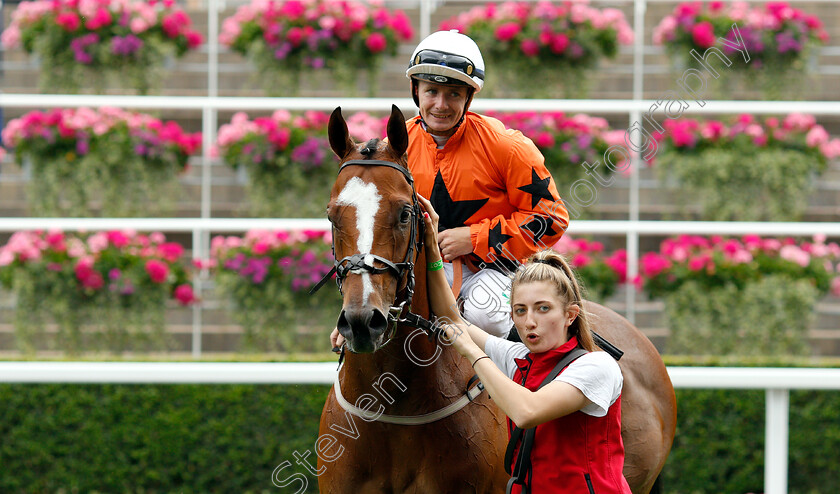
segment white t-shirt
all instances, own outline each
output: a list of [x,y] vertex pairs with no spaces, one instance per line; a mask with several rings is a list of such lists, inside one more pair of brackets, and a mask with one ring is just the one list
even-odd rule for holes
[[[615,359],[605,352],[601,351],[596,351],[585,354],[574,361],[554,380],[568,383],[578,389],[592,402],[581,409],[582,412],[595,417],[602,417],[606,415],[609,407],[617,400],[621,393],[623,385],[623,377],[619,366]],[[530,352],[523,343],[510,341],[490,335],[485,345],[485,352],[503,373],[513,379],[518,368],[513,359],[517,358],[522,359]]]

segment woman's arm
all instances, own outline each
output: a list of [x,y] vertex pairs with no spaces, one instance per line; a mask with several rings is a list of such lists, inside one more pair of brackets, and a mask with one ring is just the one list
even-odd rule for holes
[[523,429],[528,429],[579,410],[591,403],[579,389],[565,382],[555,381],[534,392],[516,383],[506,375],[488,358],[482,358],[475,363],[474,368],[485,388],[494,401],[517,426]]
[[[439,316],[451,323],[442,325],[446,335],[458,352],[470,361],[479,377],[492,398],[515,424],[521,428],[529,428],[576,411],[590,403],[580,390],[567,383],[561,382],[552,382],[535,393],[513,381],[498,368],[483,351],[489,335],[478,327],[462,320],[455,299],[441,269],[434,271],[427,271],[427,280],[430,308]],[[424,216],[426,259],[431,263],[441,259],[437,238],[438,216],[429,201],[418,195],[421,203],[428,213]]]
[[[448,322],[456,326],[454,329],[456,334],[467,333],[472,341],[482,353],[488,336],[485,331],[466,321],[462,318],[458,309],[458,305],[442,269],[432,271],[427,269],[427,281],[429,301],[431,310],[439,317],[444,318],[442,322]],[[418,199],[426,211],[424,218],[425,230],[424,242],[427,262],[430,264],[442,259],[438,243],[437,232],[439,217],[428,200],[418,195]]]

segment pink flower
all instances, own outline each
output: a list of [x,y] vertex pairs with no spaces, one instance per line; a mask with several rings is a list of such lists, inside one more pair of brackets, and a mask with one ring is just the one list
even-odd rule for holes
[[521,26],[517,23],[513,22],[509,22],[498,26],[495,32],[495,37],[500,41],[509,41],[517,36],[521,31]]
[[100,7],[96,11],[95,15],[87,20],[85,23],[85,27],[89,30],[96,30],[109,25],[112,21],[112,17],[108,9]]
[[123,232],[119,231],[110,231],[106,233],[106,237],[108,242],[115,247],[120,248],[127,246],[129,243],[129,238]]
[[175,288],[174,293],[174,297],[180,304],[184,305],[188,305],[196,301],[196,298],[191,285],[187,284],[181,284]]
[[655,277],[663,271],[668,269],[673,265],[668,259],[657,253],[649,252],[643,255],[640,260],[642,274],[644,277],[651,278]]
[[81,26],[81,22],[77,14],[73,12],[63,12],[65,13],[58,14],[55,19],[55,23],[67,31],[70,32],[76,31]]
[[371,53],[379,53],[383,51],[387,48],[387,39],[383,34],[378,32],[374,32],[369,35],[365,41],[365,45]]
[[183,254],[184,249],[180,244],[173,242],[166,242],[168,243],[163,243],[158,246],[158,254],[162,257],[169,262],[174,262],[178,260]]
[[521,50],[526,56],[533,57],[538,55],[540,50],[539,44],[536,40],[532,39],[526,39],[521,42],[520,46]]
[[166,281],[169,271],[167,264],[162,261],[155,259],[149,259],[145,265],[145,269],[151,280],[156,283],[162,283]]
[[690,259],[688,263],[688,269],[692,271],[699,271],[712,266],[712,260],[710,254],[700,254],[702,255],[695,256]]
[[818,147],[824,143],[829,141],[829,135],[826,131],[822,126],[816,125],[807,132],[806,137],[806,145],[809,147]]
[[704,49],[715,45],[716,39],[712,24],[706,20],[693,26],[692,31],[692,38],[695,44]]
[[810,254],[794,245],[785,245],[780,249],[779,254],[781,258],[794,262],[803,267],[807,267],[810,263]]
[[834,296],[840,297],[840,277],[836,277],[832,280],[831,285],[831,291]]
[[538,147],[543,148],[552,148],[555,144],[555,140],[552,134],[546,131],[542,131],[537,134],[534,138],[534,142]]
[[627,254],[626,250],[618,250],[612,255],[605,259],[604,262],[615,272],[619,275],[619,283],[626,283],[627,279]]
[[591,263],[592,259],[587,255],[582,253],[577,253],[572,259],[571,263],[572,267],[576,268],[576,269],[585,267]]

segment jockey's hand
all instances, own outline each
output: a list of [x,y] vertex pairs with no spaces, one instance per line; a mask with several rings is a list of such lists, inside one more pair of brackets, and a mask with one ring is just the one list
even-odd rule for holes
[[441,253],[443,258],[448,261],[452,261],[462,256],[471,254],[473,250],[470,231],[470,227],[458,227],[442,231],[438,234]]
[[341,335],[336,326],[330,335],[330,341],[332,345],[332,351],[336,353],[340,353],[341,349],[345,342],[345,338]]

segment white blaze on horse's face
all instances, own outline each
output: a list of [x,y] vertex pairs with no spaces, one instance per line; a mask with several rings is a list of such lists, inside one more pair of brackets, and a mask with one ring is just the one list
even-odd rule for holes
[[[347,182],[336,200],[336,205],[353,206],[356,211],[356,228],[358,232],[357,249],[359,254],[370,254],[372,248],[374,235],[374,220],[379,208],[381,197],[374,183],[366,183],[356,176],[347,181]],[[350,271],[355,274],[361,274],[363,286],[363,303],[367,305],[370,294],[374,291],[369,272],[359,269]]]

